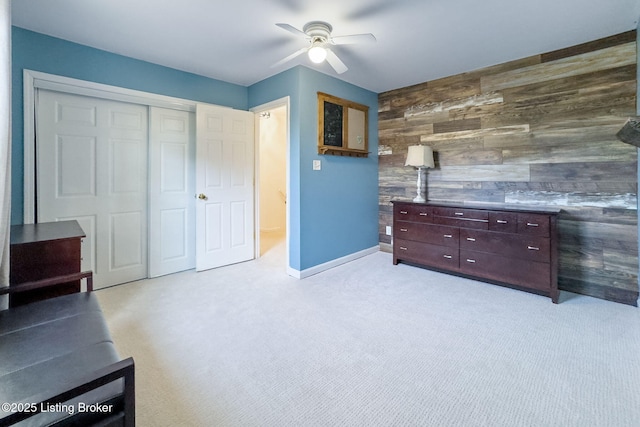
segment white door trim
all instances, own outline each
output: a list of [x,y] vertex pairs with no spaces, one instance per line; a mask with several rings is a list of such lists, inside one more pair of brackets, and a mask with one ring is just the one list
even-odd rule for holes
[[73,94],[89,96],[112,100],[179,110],[195,112],[196,101],[188,100],[87,81],[25,69],[23,73],[23,80],[24,148],[24,154],[23,223],[28,224],[35,223],[35,144],[35,107],[36,103],[35,96],[37,89],[46,89]]

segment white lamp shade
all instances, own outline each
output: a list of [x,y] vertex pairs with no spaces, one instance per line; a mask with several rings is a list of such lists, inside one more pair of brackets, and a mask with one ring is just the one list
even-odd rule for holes
[[315,63],[321,63],[326,59],[327,53],[325,48],[319,45],[313,45],[308,51],[308,55],[311,61]]
[[405,166],[421,167],[426,168],[434,168],[435,166],[434,162],[433,151],[431,147],[427,146],[419,145],[414,146],[409,146]]

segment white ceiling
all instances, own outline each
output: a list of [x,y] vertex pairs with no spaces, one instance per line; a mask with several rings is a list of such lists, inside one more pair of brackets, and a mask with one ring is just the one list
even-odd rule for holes
[[[574,45],[634,29],[640,16],[640,0],[287,0],[18,0],[12,2],[13,25],[123,55],[244,86],[248,86],[296,65],[302,64],[361,87],[378,93]],[[334,50],[350,69],[339,76],[325,63],[316,67],[304,54],[281,67],[271,68],[274,63],[305,46],[305,41],[278,27],[275,23],[288,23],[300,30],[307,21],[324,20],[333,25],[333,36],[372,32],[378,40],[375,44],[334,46]]]

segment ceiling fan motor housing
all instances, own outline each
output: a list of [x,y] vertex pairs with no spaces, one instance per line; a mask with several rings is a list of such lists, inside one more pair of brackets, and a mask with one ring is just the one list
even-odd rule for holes
[[332,30],[332,26],[326,22],[320,21],[312,21],[304,25],[303,29],[304,33],[308,35],[311,38],[312,44],[322,43],[326,43],[330,41],[330,35]]

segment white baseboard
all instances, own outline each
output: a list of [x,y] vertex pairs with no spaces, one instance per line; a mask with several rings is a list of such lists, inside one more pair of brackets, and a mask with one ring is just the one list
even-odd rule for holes
[[313,267],[303,270],[296,270],[290,267],[287,268],[288,275],[300,279],[302,279],[322,272],[338,266],[345,263],[353,261],[357,259],[377,252],[380,250],[380,246],[378,245],[367,249],[353,253],[348,255]]

